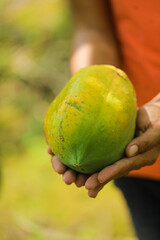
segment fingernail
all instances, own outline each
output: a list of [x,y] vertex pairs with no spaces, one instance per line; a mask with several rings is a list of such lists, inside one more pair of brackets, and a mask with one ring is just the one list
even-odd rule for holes
[[129,150],[129,157],[133,157],[134,156],[138,153],[138,146],[136,145],[132,145]]

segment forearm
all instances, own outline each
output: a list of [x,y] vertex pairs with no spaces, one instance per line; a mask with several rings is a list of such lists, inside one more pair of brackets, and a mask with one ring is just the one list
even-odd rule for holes
[[75,31],[73,42],[73,48],[70,60],[70,67],[71,75],[79,69],[86,66],[94,64],[111,64],[119,67],[119,60],[117,42],[115,38],[115,31],[114,26],[111,15],[111,11],[110,4],[105,0],[100,0],[96,1],[90,0],[70,0],[72,12]]
[[70,68],[71,74],[72,74],[81,68],[82,68],[89,65],[96,64],[110,64],[114,65],[118,67],[120,62],[119,58],[118,49],[116,43],[113,39],[108,38],[103,34],[102,33],[95,30],[89,30],[85,30],[77,31],[74,38],[73,43],[73,48],[72,53],[70,59]]

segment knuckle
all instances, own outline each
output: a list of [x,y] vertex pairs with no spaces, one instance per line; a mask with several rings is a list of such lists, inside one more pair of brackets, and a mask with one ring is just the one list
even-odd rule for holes
[[138,155],[135,159],[133,163],[133,169],[136,170],[137,170],[146,165],[146,163],[144,161],[142,156],[140,155]]
[[139,152],[143,152],[150,147],[150,141],[148,140],[143,140],[143,143],[140,143],[139,146]]
[[132,162],[130,158],[127,158],[120,161],[118,161],[115,163],[116,171],[117,174],[122,174],[127,171],[129,171],[133,169],[133,160]]
[[135,169],[135,165],[134,162],[131,161],[128,166],[127,171],[131,171],[131,170]]

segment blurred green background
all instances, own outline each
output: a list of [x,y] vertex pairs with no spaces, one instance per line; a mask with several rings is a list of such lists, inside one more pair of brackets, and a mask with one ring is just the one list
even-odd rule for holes
[[51,167],[50,158],[47,153],[47,146],[43,132],[43,122],[46,110],[49,104],[63,87],[69,78],[69,58],[71,46],[72,34],[72,21],[69,6],[69,1],[61,0],[0,0],[0,7],[0,123],[0,154],[1,170],[0,223],[0,240],[7,240],[124,240],[131,240],[135,239],[130,217],[125,203],[120,192],[116,189],[112,183],[108,184],[95,200],[88,197],[87,192],[84,188],[78,189],[73,185],[66,186],[59,175],[54,172]]

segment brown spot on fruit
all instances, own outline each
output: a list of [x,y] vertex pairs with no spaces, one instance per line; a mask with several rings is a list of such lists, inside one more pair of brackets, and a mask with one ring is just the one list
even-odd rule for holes
[[64,141],[64,139],[62,135],[60,137],[61,142],[62,141]]

